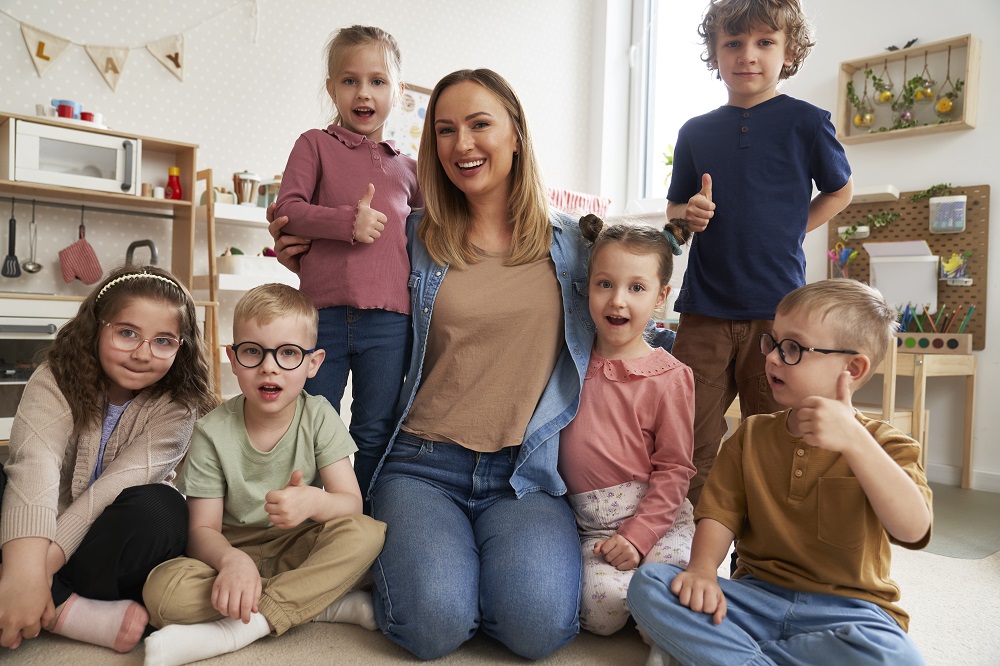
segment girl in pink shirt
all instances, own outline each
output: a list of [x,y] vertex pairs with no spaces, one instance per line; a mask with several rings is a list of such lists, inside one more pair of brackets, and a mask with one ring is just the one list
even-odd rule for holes
[[403,94],[400,51],[393,37],[377,27],[355,25],[338,31],[326,47],[328,77],[325,85],[336,110],[334,123],[324,130],[312,129],[299,136],[288,159],[273,217],[288,216],[283,232],[308,241],[308,251],[299,258],[300,289],[312,299],[320,314],[317,346],[326,351],[326,362],[305,387],[309,393],[326,397],[339,412],[349,372],[353,378],[350,432],[359,449],[355,455],[355,471],[362,493],[367,496],[372,475],[393,432],[395,408],[409,356],[410,310],[405,224],[411,209],[424,206],[417,184],[415,160],[399,152],[391,141],[383,141],[383,129],[388,116]]
[[608,635],[623,628],[629,616],[625,598],[630,578],[638,565],[649,562],[687,564],[694,531],[693,509],[686,497],[690,478],[696,472],[692,462],[694,401],[693,372],[662,348],[651,347],[644,333],[656,309],[665,305],[675,255],[691,235],[688,229],[669,222],[664,229],[628,224],[605,225],[601,219],[590,214],[579,222],[584,238],[592,242],[588,284],[590,313],[598,328],[576,418],[560,434],[559,470],[566,483],[580,533],[584,564],[580,626],[594,633]]

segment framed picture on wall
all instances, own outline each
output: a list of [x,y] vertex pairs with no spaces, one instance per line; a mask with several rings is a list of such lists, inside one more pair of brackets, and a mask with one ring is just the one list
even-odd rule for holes
[[422,87],[404,83],[404,90],[399,106],[390,113],[383,132],[383,139],[395,141],[396,148],[405,154],[416,159],[428,103],[430,98],[431,90]]

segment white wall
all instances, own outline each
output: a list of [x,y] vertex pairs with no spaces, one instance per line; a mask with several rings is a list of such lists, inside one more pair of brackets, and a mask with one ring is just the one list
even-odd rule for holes
[[[935,183],[948,182],[958,186],[989,184],[993,193],[1000,194],[1000,175],[995,167],[1000,141],[1000,89],[994,83],[1000,75],[1000,5],[993,0],[958,0],[945,6],[935,0],[917,0],[877,2],[866,0],[803,0],[807,13],[815,26],[817,45],[800,72],[785,84],[784,91],[830,110],[836,109],[839,63],[878,53],[891,44],[901,45],[917,36],[923,44],[971,33],[982,41],[978,120],[975,130],[898,139],[846,146],[856,185],[893,184],[902,191],[922,190]],[[957,378],[929,378],[927,404],[931,414],[928,450],[928,472],[932,480],[957,485],[960,475],[965,380]],[[978,356],[978,370],[973,487],[1000,492],[1000,448],[993,433],[1000,432],[1000,414],[992,406],[1000,381],[1000,346],[994,333]],[[826,277],[825,253],[827,234],[825,227],[807,237],[808,279],[812,281]],[[988,283],[988,330],[1000,331],[1000,274],[994,269]],[[1000,254],[1000,244],[994,242],[988,260],[995,267]],[[902,405],[911,398],[905,378],[900,385]],[[991,225],[995,231],[1000,211],[994,207]]]

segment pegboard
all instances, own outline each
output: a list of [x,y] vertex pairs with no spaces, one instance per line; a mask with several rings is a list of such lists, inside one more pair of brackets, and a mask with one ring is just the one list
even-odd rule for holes
[[[847,248],[858,250],[858,256],[848,264],[849,276],[869,283],[869,255],[863,248],[864,243],[873,242],[926,240],[933,255],[948,257],[953,253],[969,250],[973,253],[969,261],[969,276],[974,280],[971,286],[952,286],[943,281],[938,282],[938,308],[945,307],[949,315],[954,310],[958,310],[958,320],[949,332],[955,333],[970,305],[975,305],[975,310],[963,332],[973,334],[973,350],[985,349],[987,310],[989,208],[990,189],[988,184],[964,187],[952,187],[952,195],[967,195],[966,228],[962,233],[936,234],[930,233],[928,200],[925,198],[916,203],[910,202],[910,196],[919,192],[901,192],[897,201],[851,204],[828,223],[828,249],[842,241]],[[902,216],[886,227],[871,228],[868,238],[843,241],[838,235],[838,226],[864,225],[866,214],[877,214],[883,211],[897,212]]]

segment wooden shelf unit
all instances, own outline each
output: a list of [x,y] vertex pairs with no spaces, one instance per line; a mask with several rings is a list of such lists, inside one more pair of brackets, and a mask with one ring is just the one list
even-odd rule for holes
[[[981,51],[981,41],[971,34],[879,54],[840,63],[838,101],[834,121],[838,138],[844,145],[970,129],[976,127]],[[929,124],[902,129],[873,132],[867,127],[853,127],[852,118],[855,112],[847,98],[847,83],[853,80],[856,92],[861,98],[864,88],[864,68],[870,68],[878,77],[884,65],[888,66],[897,92],[905,83],[904,79],[919,75],[923,69],[925,56],[935,81],[933,92],[937,93],[949,74],[953,83],[960,78],[965,81],[960,97],[961,114],[948,122],[938,122],[933,112],[934,102],[927,104],[931,120]],[[887,120],[883,114],[883,121],[875,124],[888,127],[892,125],[891,114]],[[951,72],[947,71],[946,61],[949,48],[951,49]],[[888,107],[875,105],[876,116],[881,108],[892,113]],[[906,77],[902,74],[906,65]]]

